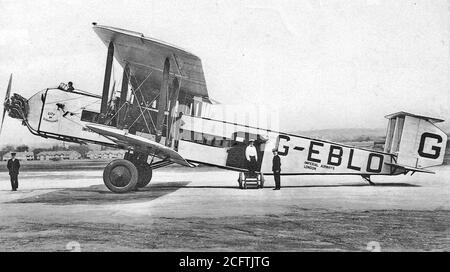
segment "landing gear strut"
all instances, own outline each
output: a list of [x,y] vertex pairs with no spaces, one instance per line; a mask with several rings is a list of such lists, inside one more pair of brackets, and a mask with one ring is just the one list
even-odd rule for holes
[[127,152],[124,157],[124,159],[117,159],[110,162],[104,169],[103,176],[104,183],[108,189],[115,193],[126,193],[146,186],[151,181],[152,175],[152,167],[146,162],[147,158],[147,155],[138,153],[133,153]]
[[371,179],[370,175],[361,175],[363,179],[365,179],[370,185],[375,186],[376,184],[371,181]]
[[137,166],[138,172],[138,182],[136,186],[136,188],[142,188],[148,185],[152,178],[152,169],[149,164],[145,163],[145,164]]
[[134,164],[138,171],[138,181],[136,185],[136,188],[142,188],[149,184],[151,180],[152,176],[152,170],[151,166],[147,163],[148,155],[140,153],[133,153],[127,152],[124,157],[124,159],[128,160]]

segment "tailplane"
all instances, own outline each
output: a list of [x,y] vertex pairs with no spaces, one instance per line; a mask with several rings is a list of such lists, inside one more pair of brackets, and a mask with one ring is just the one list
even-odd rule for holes
[[447,141],[447,135],[439,128],[434,124],[444,120],[402,112],[398,112],[385,117],[389,120],[384,151],[396,155],[396,164],[409,168],[416,169],[420,169],[428,167],[440,165],[443,163],[445,150]]

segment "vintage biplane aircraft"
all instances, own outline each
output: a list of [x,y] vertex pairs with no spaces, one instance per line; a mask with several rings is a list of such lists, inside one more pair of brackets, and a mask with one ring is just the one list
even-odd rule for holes
[[[426,168],[442,164],[447,137],[435,124],[444,120],[402,112],[387,115],[388,123],[384,151],[369,150],[272,130],[268,127],[257,127],[244,120],[222,120],[206,108],[213,108],[220,105],[209,97],[201,61],[196,55],[158,40],[146,37],[141,33],[94,24],[93,29],[108,49],[102,96],[75,89],[69,89],[65,84],[45,89],[26,99],[18,94],[11,95],[11,77],[7,89],[1,123],[7,111],[10,117],[20,119],[33,135],[81,144],[92,143],[127,150],[124,158],[111,161],[104,169],[103,178],[105,184],[112,192],[124,193],[146,186],[152,178],[152,170],[174,163],[188,167],[195,167],[202,164],[239,172],[239,186],[245,188],[248,170],[245,149],[250,139],[254,139],[258,154],[257,167],[259,188],[264,185],[264,175],[271,175],[272,158],[271,153],[275,148],[281,157],[282,175],[359,175],[372,184],[370,177],[374,175],[394,175],[420,172],[433,173]],[[123,69],[119,96],[114,97],[110,87],[114,57]]]

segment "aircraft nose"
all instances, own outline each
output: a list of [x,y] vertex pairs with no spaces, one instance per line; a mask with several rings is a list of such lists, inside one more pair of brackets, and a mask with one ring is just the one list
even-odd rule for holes
[[28,114],[28,100],[20,95],[16,93],[14,93],[8,100],[7,111],[8,109],[8,115],[13,118],[16,119],[20,119],[25,120]]

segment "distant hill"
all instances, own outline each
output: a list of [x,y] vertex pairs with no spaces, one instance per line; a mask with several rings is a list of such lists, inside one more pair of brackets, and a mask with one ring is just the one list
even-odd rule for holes
[[340,142],[345,142],[356,141],[354,142],[363,141],[380,141],[384,139],[386,131],[386,129],[376,128],[372,129],[356,128],[346,128],[344,129],[327,129],[304,131],[296,131],[291,133],[295,134],[308,137]]

